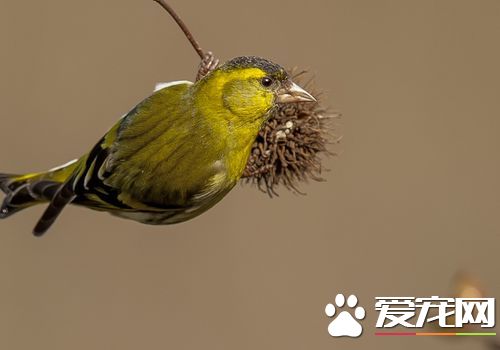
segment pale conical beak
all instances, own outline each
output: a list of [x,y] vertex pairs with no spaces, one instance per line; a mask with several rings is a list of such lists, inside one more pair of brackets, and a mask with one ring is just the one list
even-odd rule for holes
[[279,103],[306,102],[315,102],[317,101],[312,95],[296,84],[292,82],[291,86],[278,90],[277,98],[276,102]]

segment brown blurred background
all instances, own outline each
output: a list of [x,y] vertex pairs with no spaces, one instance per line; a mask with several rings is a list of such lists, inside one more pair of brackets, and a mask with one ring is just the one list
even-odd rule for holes
[[[150,227],[81,208],[69,207],[46,236],[36,240],[30,233],[43,208],[33,208],[0,223],[0,349],[350,349],[486,349],[483,339],[390,338],[374,337],[374,296],[448,296],[454,272],[465,269],[483,282],[489,297],[500,297],[499,263],[500,139],[500,45],[500,1],[430,0],[241,1],[215,0],[207,2],[171,0],[204,47],[225,60],[245,53],[267,57],[285,66],[308,68],[315,73],[317,86],[325,92],[324,103],[343,113],[341,156],[325,160],[327,182],[304,185],[305,197],[281,191],[281,197],[272,200],[252,187],[238,187],[216,207],[193,221],[173,226]],[[83,154],[123,114],[151,92],[155,82],[193,78],[199,60],[177,27],[151,0],[66,1],[1,1],[0,30],[1,171],[22,172],[47,169]],[[356,294],[367,311],[364,334],[359,340],[330,338],[324,308],[339,292]]]

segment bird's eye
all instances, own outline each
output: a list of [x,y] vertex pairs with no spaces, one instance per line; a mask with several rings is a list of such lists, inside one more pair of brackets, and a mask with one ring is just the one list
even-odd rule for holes
[[273,84],[273,80],[272,79],[268,77],[264,77],[263,79],[262,77],[261,84],[265,87],[269,87]]

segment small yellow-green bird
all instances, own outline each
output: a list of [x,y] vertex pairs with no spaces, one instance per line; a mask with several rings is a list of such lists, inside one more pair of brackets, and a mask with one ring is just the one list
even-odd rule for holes
[[235,185],[243,173],[252,146],[260,129],[278,103],[286,103],[304,101],[315,101],[314,97],[292,81],[288,74],[281,66],[260,57],[245,56],[232,59],[194,83],[183,81],[169,83],[144,100],[117,122],[88,153],[80,158],[47,172],[18,175],[0,174],[0,187],[6,196],[0,209],[0,218],[5,218],[27,207],[46,202],[51,202],[34,229],[34,235],[42,235],[49,228],[66,205],[72,203],[148,224],[172,224],[188,220],[206,211],[223,198]]

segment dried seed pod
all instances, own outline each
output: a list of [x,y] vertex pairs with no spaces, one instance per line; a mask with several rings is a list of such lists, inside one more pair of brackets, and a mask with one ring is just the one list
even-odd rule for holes
[[[284,185],[287,189],[298,193],[302,193],[298,188],[298,183],[312,179],[316,181],[323,181],[321,174],[322,170],[321,159],[321,154],[334,155],[332,151],[328,150],[326,146],[339,142],[340,138],[332,134],[332,119],[340,115],[329,112],[318,103],[304,102],[293,103],[281,104],[273,110],[271,116],[261,130],[254,144],[244,172],[242,178],[243,183],[256,184],[258,188],[272,196],[277,194],[276,190],[279,185]],[[307,72],[303,71],[299,72],[294,68],[289,72],[295,81]],[[312,79],[303,85],[307,90],[311,91]],[[319,93],[313,91],[312,94],[317,98],[321,97]]]

